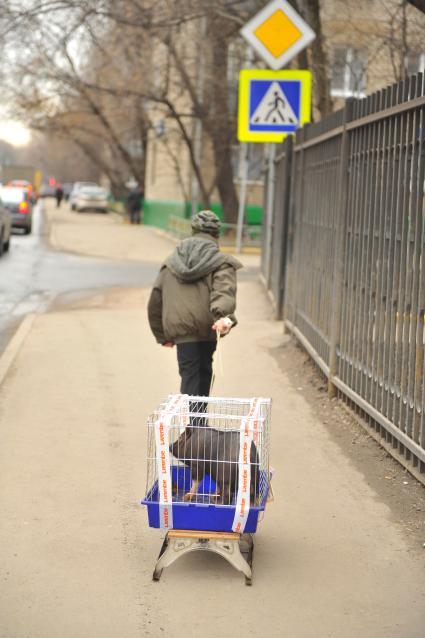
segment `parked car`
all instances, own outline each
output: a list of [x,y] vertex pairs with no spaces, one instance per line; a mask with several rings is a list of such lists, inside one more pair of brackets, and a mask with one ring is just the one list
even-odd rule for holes
[[71,205],[71,210],[76,210],[75,204],[78,196],[82,188],[89,187],[95,187],[100,188],[98,184],[93,182],[75,182],[69,197],[70,207]]
[[75,210],[79,212],[86,210],[98,210],[106,213],[108,208],[107,192],[102,188],[98,186],[84,186],[79,190],[74,202]]
[[9,181],[11,182],[6,182],[5,186],[13,186],[13,188],[23,188],[28,191],[28,195],[29,195],[31,199],[34,195],[34,189],[32,185],[28,180],[24,179],[13,179]]
[[0,198],[6,208],[10,211],[12,224],[12,228],[19,228],[24,230],[25,234],[30,234],[32,227],[32,203],[27,191],[25,189],[6,186],[0,188]]
[[16,179],[10,181],[5,184],[5,186],[9,186],[15,188],[20,188],[25,190],[28,192],[29,198],[32,202],[36,202],[36,198],[32,184],[28,181],[26,180]]
[[5,252],[9,251],[11,230],[12,225],[11,214],[8,208],[4,204],[0,199],[0,256]]

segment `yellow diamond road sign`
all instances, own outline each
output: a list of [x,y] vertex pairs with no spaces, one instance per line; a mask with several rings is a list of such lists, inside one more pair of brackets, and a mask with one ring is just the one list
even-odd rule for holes
[[285,65],[315,38],[315,33],[286,0],[272,0],[269,4],[252,18],[241,30],[241,34],[251,45],[271,69],[278,70]]

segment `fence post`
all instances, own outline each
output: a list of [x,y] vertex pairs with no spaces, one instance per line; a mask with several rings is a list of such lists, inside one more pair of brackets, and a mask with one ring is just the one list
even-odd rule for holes
[[[296,282],[301,266],[301,257],[302,225],[303,217],[305,156],[304,142],[306,141],[306,132],[308,125],[307,123],[304,127],[298,130],[295,136],[295,143],[293,149],[293,160],[291,169],[295,171],[294,206],[294,231],[295,235],[294,242],[294,248],[295,252],[293,277]],[[294,292],[293,303],[293,312],[292,323],[296,325],[298,306],[298,287],[296,287]],[[299,155],[299,160],[295,161],[297,152]]]
[[[285,202],[286,216],[285,243],[284,247],[285,253],[283,265],[284,269],[282,285],[281,314],[283,321],[283,334],[290,333],[286,322],[290,319],[294,323],[294,317],[288,317],[288,292],[290,289],[290,278],[288,274],[290,266],[289,264],[294,265],[296,257],[295,238],[295,221],[293,211],[295,204],[297,185],[295,180],[296,172],[296,154],[295,150],[296,138],[295,134],[289,137],[289,149],[290,161],[287,167],[287,171],[288,195]],[[292,303],[293,301],[293,293],[292,295]]]
[[281,320],[283,312],[286,277],[286,267],[288,256],[288,240],[289,218],[290,193],[291,181],[292,159],[293,137],[289,134],[284,143],[285,161],[284,184],[282,185],[284,189],[284,198],[282,204],[282,213],[283,218],[282,225],[282,237],[280,253],[281,253],[279,292],[277,302],[276,318]]
[[344,272],[345,252],[345,241],[347,217],[348,175],[349,141],[349,133],[346,126],[351,119],[353,104],[353,100],[347,100],[343,114],[343,129],[341,143],[340,162],[338,184],[338,194],[336,238],[336,245],[333,269],[332,318],[329,349],[329,367],[328,392],[331,397],[335,396],[336,392],[336,387],[333,382],[333,379],[336,374],[338,362],[337,353],[337,346],[340,339],[342,314],[342,288]]
[[276,146],[274,143],[269,145],[268,154],[268,162],[267,201],[267,208],[265,218],[265,274],[266,288],[269,289],[270,285],[272,251],[272,234],[274,222],[274,206],[275,184],[275,162]]

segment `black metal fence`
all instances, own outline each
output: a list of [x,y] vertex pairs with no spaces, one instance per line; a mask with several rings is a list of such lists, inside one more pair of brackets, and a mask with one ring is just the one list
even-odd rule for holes
[[301,342],[328,378],[330,390],[352,402],[379,435],[388,449],[418,474],[425,473],[425,210],[424,191],[425,169],[425,84],[423,75],[419,74],[361,100],[349,101],[344,108],[321,121],[298,131],[294,139],[288,138],[278,151],[272,171],[268,171],[268,199],[265,203],[267,232],[263,232],[263,250],[262,273],[276,310],[276,317],[283,317],[286,325]]

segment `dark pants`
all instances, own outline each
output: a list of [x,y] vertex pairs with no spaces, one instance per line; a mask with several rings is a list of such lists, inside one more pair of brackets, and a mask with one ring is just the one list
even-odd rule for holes
[[[209,396],[212,374],[212,369],[213,355],[216,348],[216,341],[200,341],[177,344],[177,356],[179,369],[179,373],[181,377],[181,393],[196,396]],[[189,401],[189,412],[198,414],[206,412],[207,408],[207,402],[199,401]],[[191,415],[190,420],[190,427],[204,427],[207,425],[207,421],[204,417]]]
[[181,377],[181,393],[191,395],[204,396],[208,396],[212,377],[212,367],[213,355],[216,348],[216,341],[200,341],[177,344],[177,356],[179,369],[179,373]]
[[140,224],[141,218],[141,211],[139,210],[131,210],[130,213],[130,223],[133,224]]

